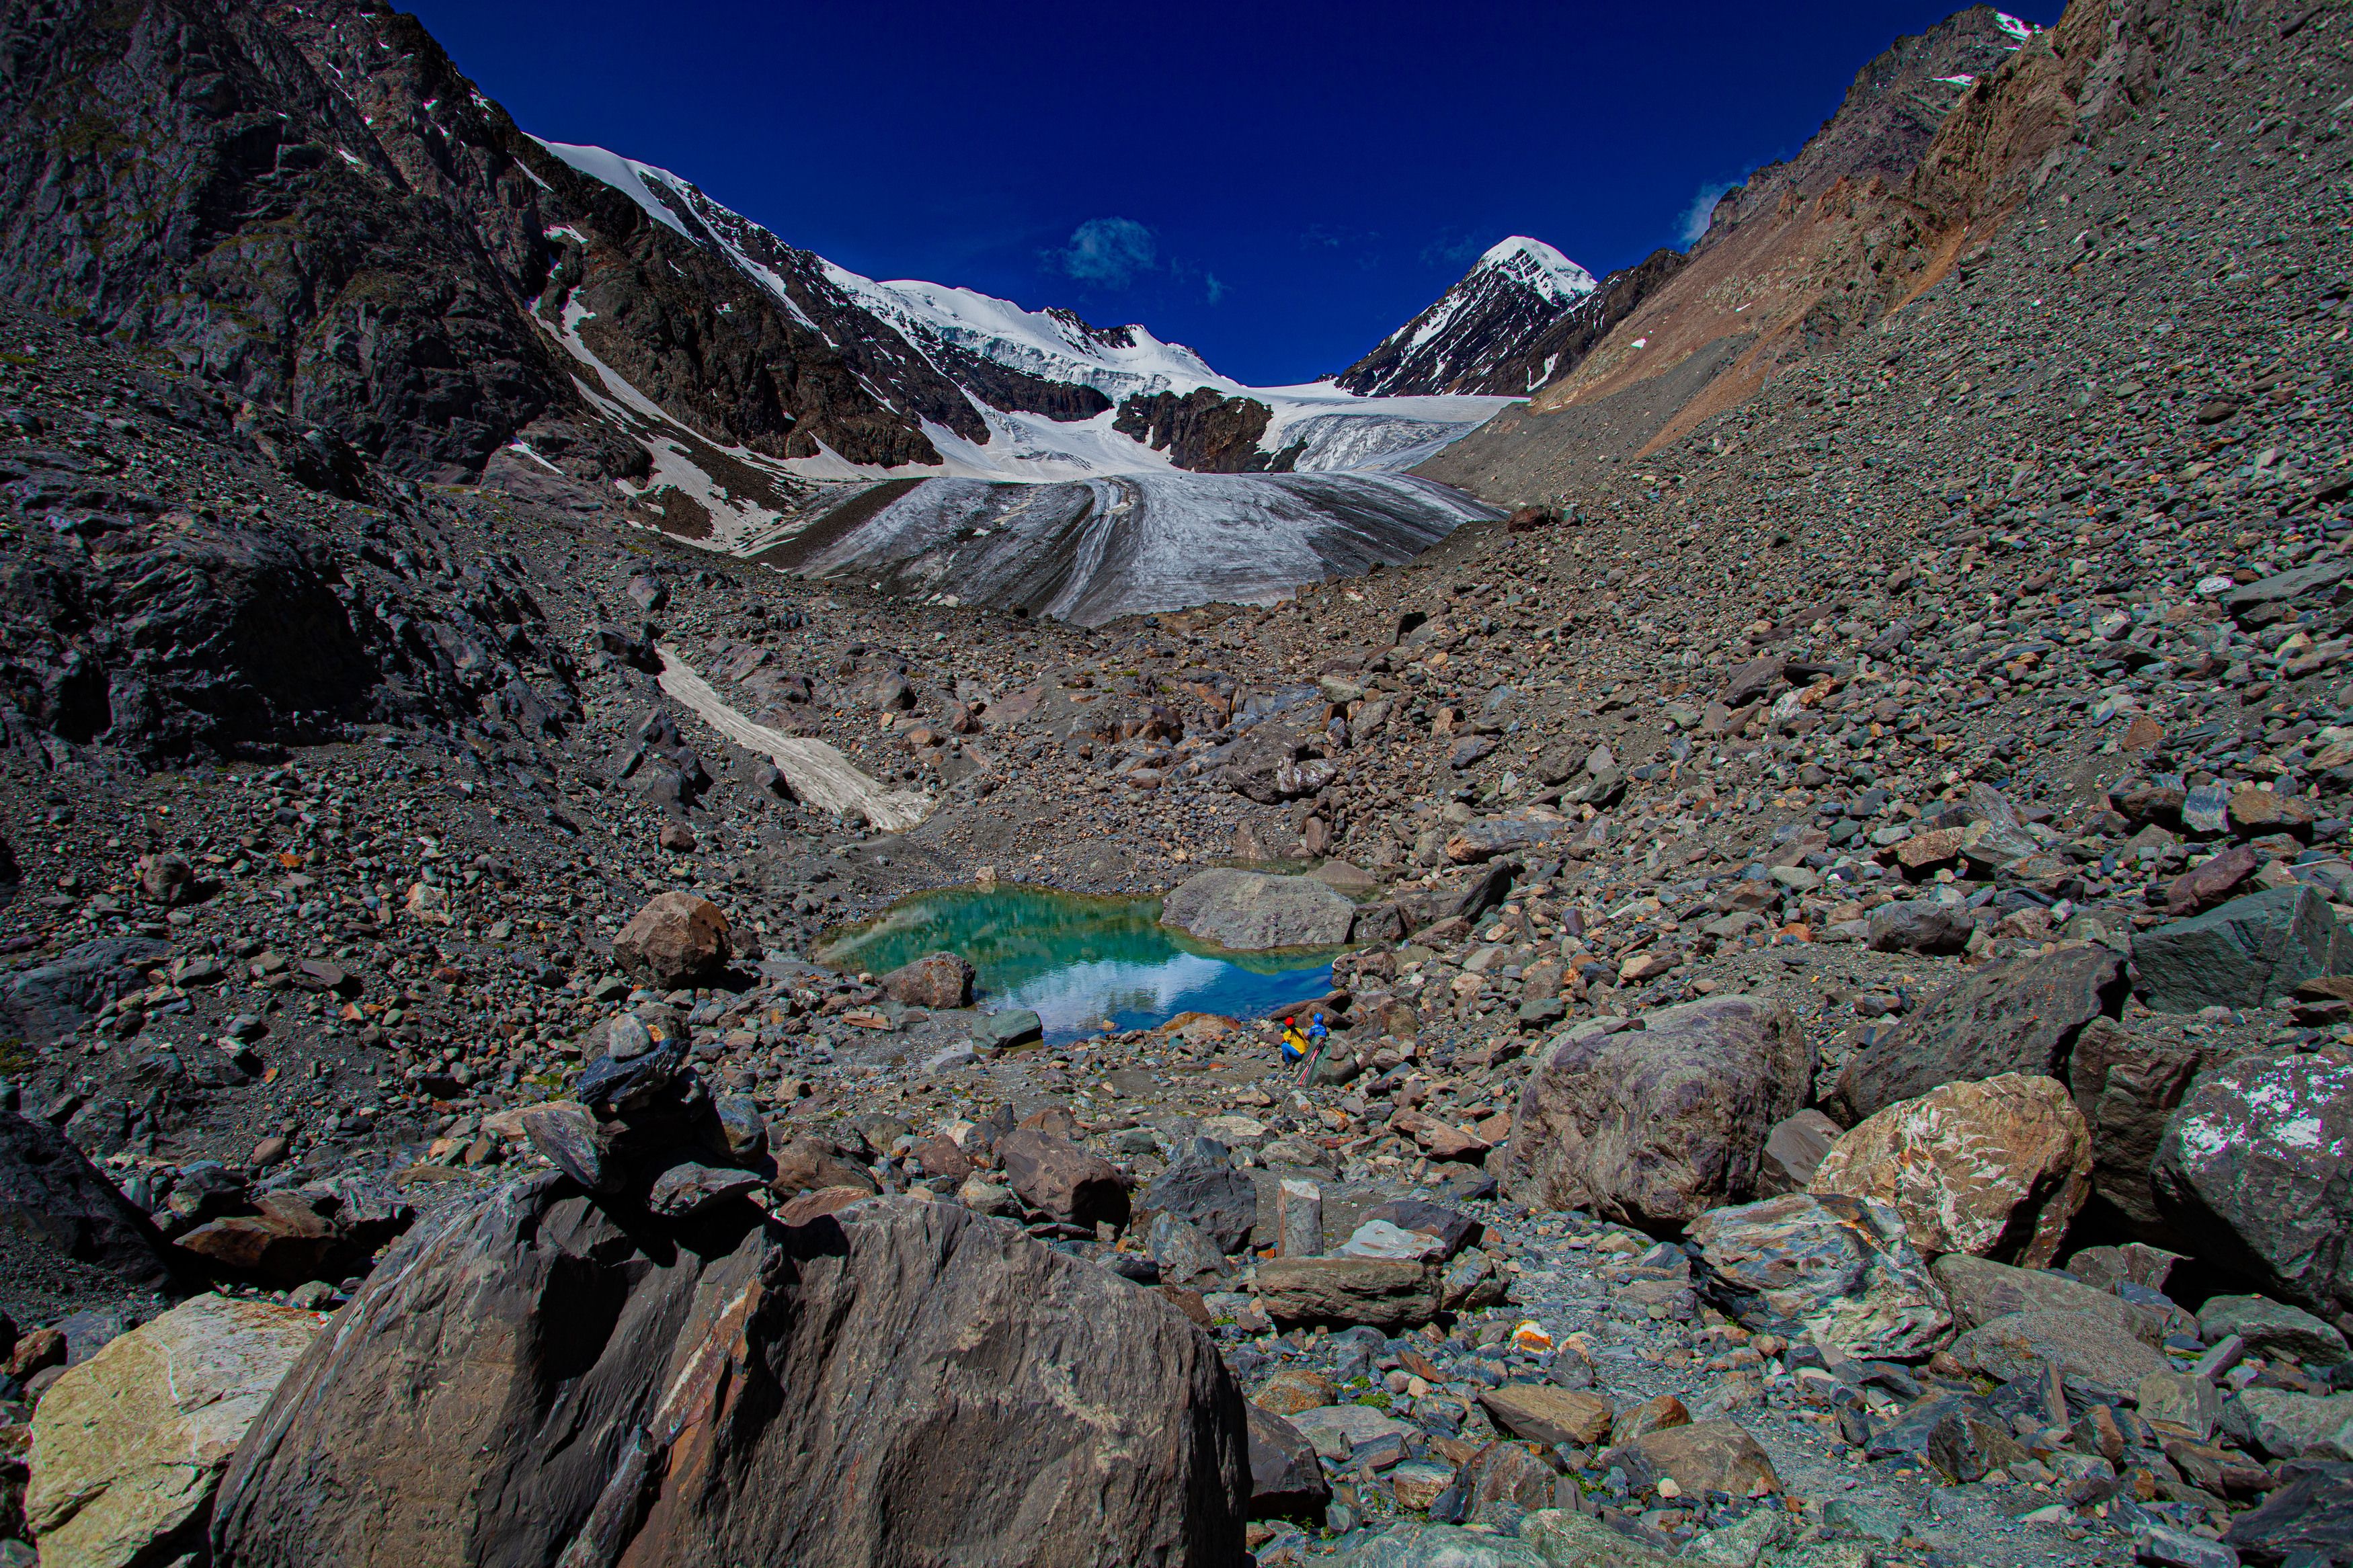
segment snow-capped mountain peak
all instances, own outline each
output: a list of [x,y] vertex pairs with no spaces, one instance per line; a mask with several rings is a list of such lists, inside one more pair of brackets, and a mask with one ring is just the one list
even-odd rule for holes
[[1493,273],[1524,285],[1551,302],[1566,305],[1590,293],[1599,286],[1596,279],[1588,271],[1546,243],[1528,237],[1517,236],[1504,240],[1482,254],[1465,283],[1483,273]]
[[1137,393],[1186,392],[1206,384],[1229,389],[1237,384],[1219,376],[1191,348],[1161,341],[1141,325],[1096,328],[1065,308],[1028,310],[1011,301],[970,289],[916,280],[875,281],[827,262],[828,279],[872,313],[899,329],[921,348],[946,343],[997,364],[1044,379],[1092,387],[1116,401]]
[[1514,236],[1489,248],[1438,300],[1336,378],[1340,385],[1364,395],[1458,394],[1526,395],[1553,368],[1539,351],[1566,317],[1599,288],[1593,275],[1550,245],[1529,237]]

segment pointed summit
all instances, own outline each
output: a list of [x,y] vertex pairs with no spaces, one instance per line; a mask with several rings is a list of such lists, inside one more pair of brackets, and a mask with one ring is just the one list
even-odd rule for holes
[[1547,377],[1551,368],[1532,353],[1576,307],[1599,287],[1590,272],[1541,239],[1514,235],[1490,248],[1441,298],[1337,378],[1341,386],[1364,395],[1477,393],[1524,395]]

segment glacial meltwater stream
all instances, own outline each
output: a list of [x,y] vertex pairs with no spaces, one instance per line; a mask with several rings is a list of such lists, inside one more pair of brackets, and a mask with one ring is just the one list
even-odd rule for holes
[[1331,987],[1333,950],[1293,950],[1265,954],[1229,952],[1201,944],[1157,924],[1158,900],[1094,898],[1023,887],[949,889],[908,898],[874,921],[837,933],[816,955],[833,968],[881,973],[934,951],[959,952],[975,965],[983,1009],[1031,1009],[1039,1015],[1048,1043],[1069,1041],[1092,1032],[1106,1018],[1122,1029],[1150,1027],[1188,1010],[1250,1017],[1322,994]]

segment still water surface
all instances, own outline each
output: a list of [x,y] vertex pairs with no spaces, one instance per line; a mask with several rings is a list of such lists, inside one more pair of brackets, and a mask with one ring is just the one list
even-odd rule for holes
[[881,973],[936,950],[960,953],[975,965],[985,1009],[1027,1008],[1039,1014],[1049,1044],[1089,1035],[1106,1018],[1122,1029],[1154,1026],[1182,1012],[1201,1011],[1250,1018],[1324,994],[1331,986],[1333,950],[1293,950],[1271,954],[1235,953],[1209,947],[1158,925],[1159,900],[1094,898],[1022,887],[965,888],[920,894],[893,906],[875,921],[835,933],[816,956],[837,969]]

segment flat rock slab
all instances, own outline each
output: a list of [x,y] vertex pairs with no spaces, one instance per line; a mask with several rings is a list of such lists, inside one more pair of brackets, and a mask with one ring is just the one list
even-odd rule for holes
[[1372,1406],[1345,1404],[1306,1409],[1288,1417],[1289,1423],[1324,1457],[1344,1466],[1357,1451],[1392,1443],[1400,1445],[1407,1435],[1419,1430],[1411,1424],[1390,1416]]
[[1950,1352],[1962,1366],[2002,1383],[2031,1373],[2042,1363],[2055,1364],[2067,1373],[2115,1391],[2132,1391],[2151,1373],[2170,1369],[2164,1356],[2116,1324],[2084,1311],[2030,1310],[1998,1317],[1958,1337]]
[[1602,1462],[1622,1468],[1636,1487],[1654,1487],[1662,1479],[1672,1479],[1683,1496],[1697,1499],[1711,1491],[1724,1491],[1736,1498],[1760,1496],[1781,1490],[1781,1481],[1765,1451],[1745,1429],[1729,1421],[1706,1421],[1654,1430],[1633,1441],[1607,1450]]
[[2019,1268],[1957,1252],[1936,1258],[1930,1273],[1943,1289],[1957,1328],[1964,1332],[2001,1317],[2027,1311],[2085,1312],[2132,1331],[2147,1343],[2151,1336],[2138,1328],[2120,1297],[2047,1269]]
[[2210,1298],[2200,1310],[2198,1320],[2200,1336],[2211,1345],[2234,1333],[2244,1342],[2249,1354],[2267,1357],[2284,1354],[2306,1365],[2318,1367],[2337,1365],[2348,1359],[2348,1345],[2342,1333],[2332,1324],[2297,1308],[2254,1295],[2222,1295]]
[[1493,1533],[1435,1524],[1393,1525],[1360,1546],[1343,1561],[1343,1568],[1554,1568],[1554,1560],[1514,1540]]
[[1481,1394],[1479,1401],[1497,1425],[1519,1436],[1549,1445],[1565,1444],[1591,1448],[1607,1440],[1611,1430],[1612,1406],[1608,1399],[1594,1393],[1543,1384],[1507,1384]]
[[1324,1258],[1278,1258],[1261,1261],[1256,1277],[1261,1309],[1278,1322],[1332,1322],[1375,1325],[1391,1332],[1430,1321],[1440,1310],[1438,1270],[1423,1262],[1400,1260]]
[[2353,1460],[2353,1394],[2316,1396],[2282,1389],[2249,1388],[2230,1398],[2222,1406],[2221,1428],[2243,1446],[2277,1459]]
[[320,1332],[322,1316],[289,1307],[206,1294],[197,1297],[120,1337],[64,1374],[41,1398],[33,1423],[26,1513],[44,1562],[72,1568],[115,1568],[175,1555],[174,1538],[200,1519],[234,1450],[286,1373]]
[[1326,883],[1310,877],[1284,877],[1226,868],[1214,868],[1197,874],[1166,896],[1159,919],[1162,925],[1185,931],[1199,941],[1232,951],[1337,946],[1347,942],[1355,915],[1355,905]]
[[1901,1217],[1890,1208],[1852,1197],[1792,1193],[1748,1205],[1714,1210],[1694,1222],[1687,1234],[1702,1247],[1702,1288],[1712,1301],[1748,1328],[1794,1335],[1800,1332],[1852,1359],[1919,1358],[1946,1343],[1953,1329],[1942,1291],[1910,1243]]

